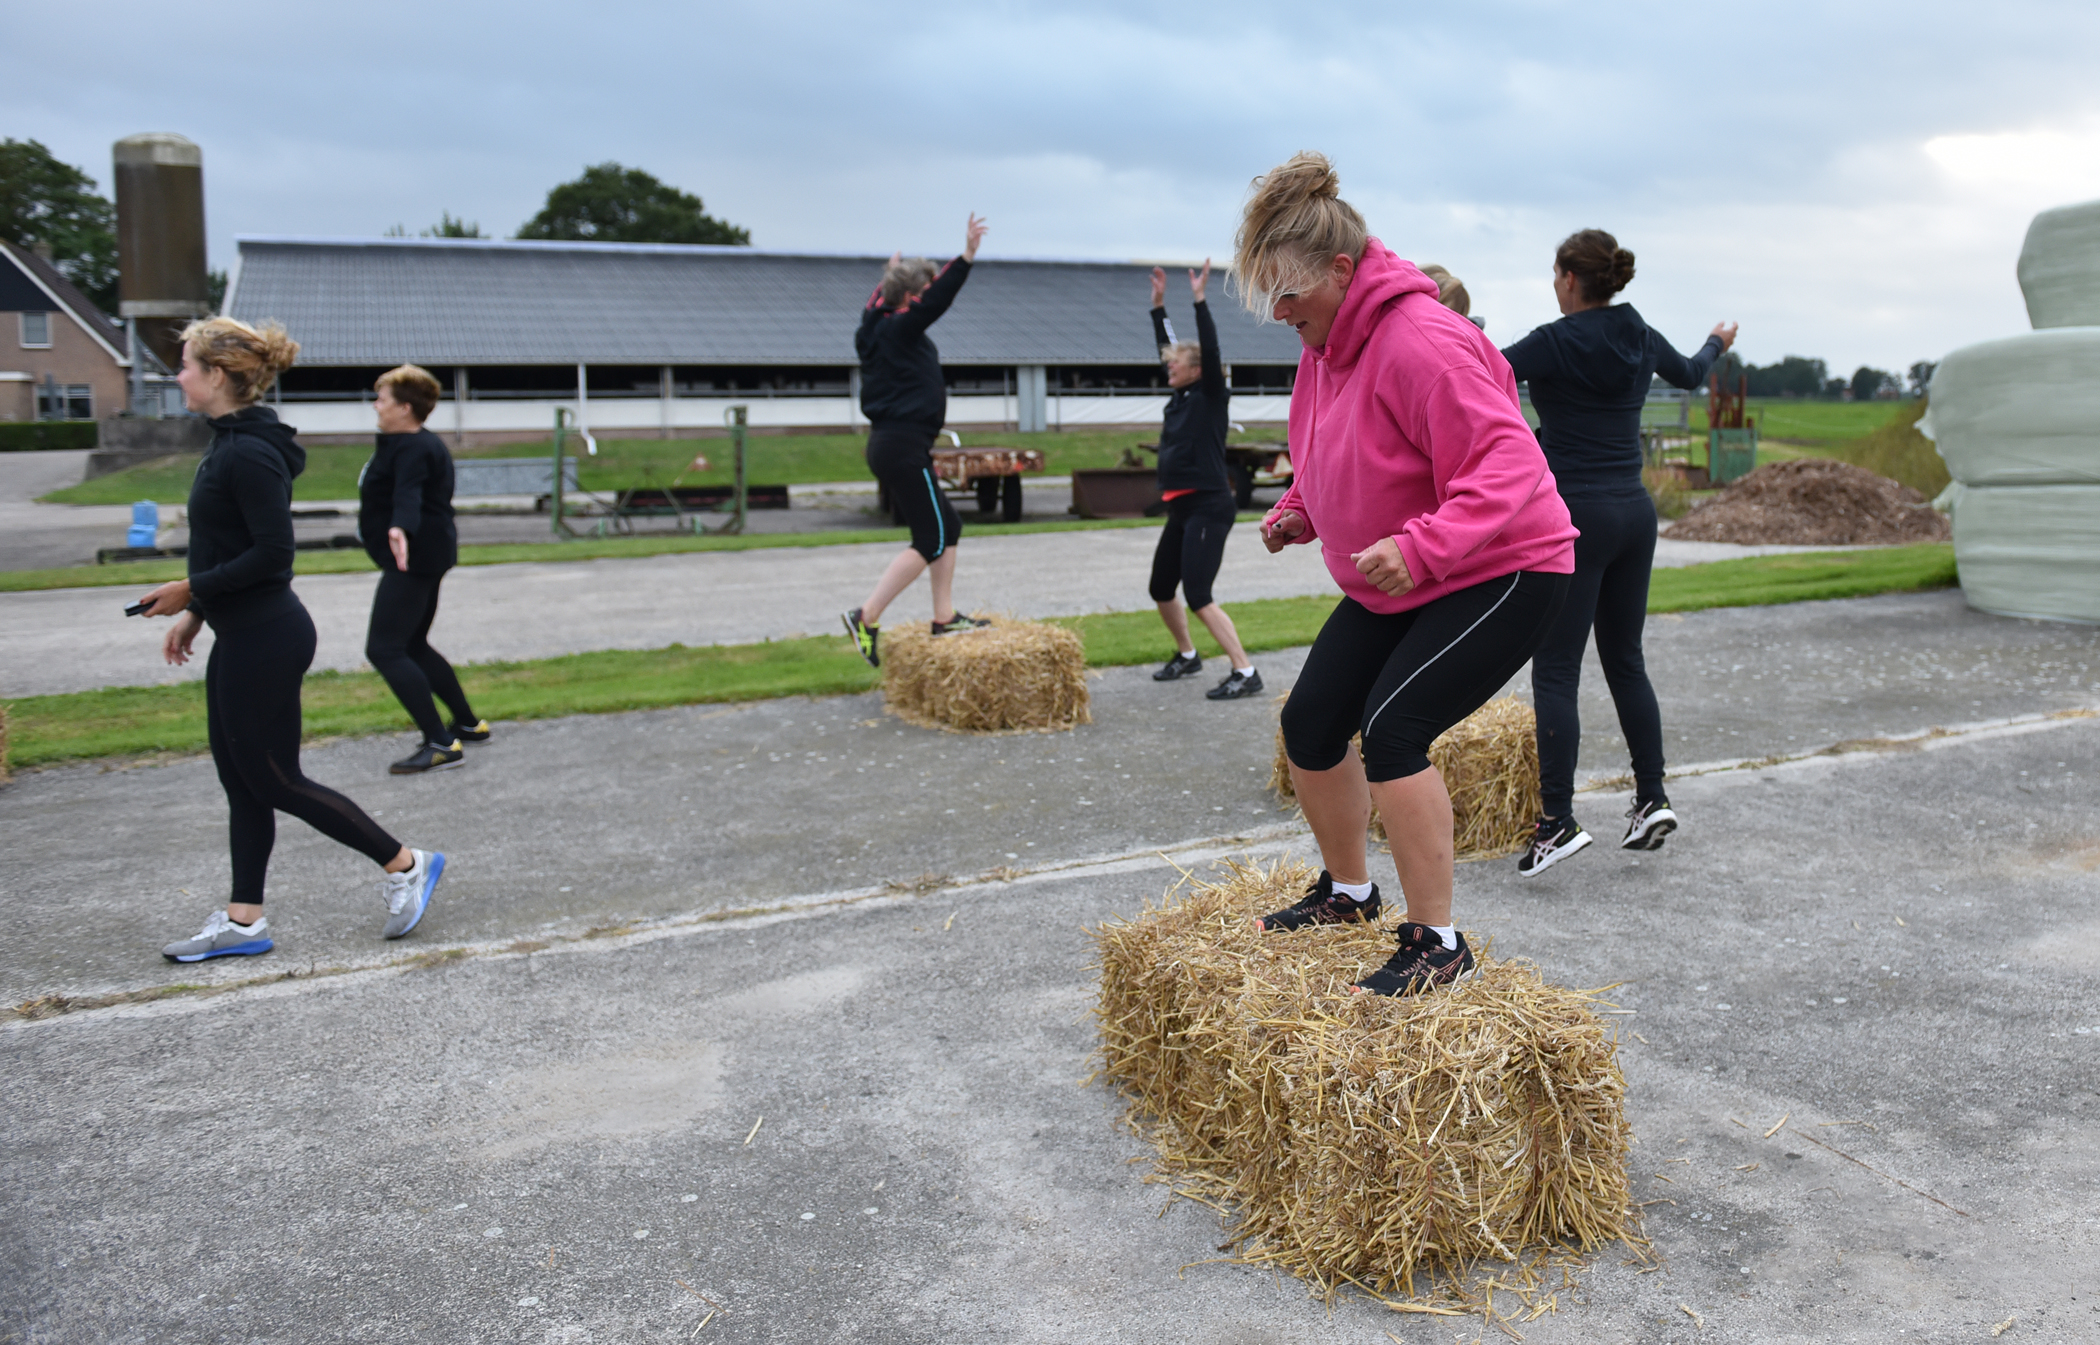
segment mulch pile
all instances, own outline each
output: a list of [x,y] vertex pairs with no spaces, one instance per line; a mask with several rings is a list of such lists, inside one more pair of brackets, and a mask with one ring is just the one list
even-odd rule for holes
[[1805,459],[1767,464],[1742,477],[1668,527],[1662,534],[1667,539],[1752,544],[1839,545],[1920,543],[1948,540],[1951,524],[1918,491],[1855,466],[1834,460]]

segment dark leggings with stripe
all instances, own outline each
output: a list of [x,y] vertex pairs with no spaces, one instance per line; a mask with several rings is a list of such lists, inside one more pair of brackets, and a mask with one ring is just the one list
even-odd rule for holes
[[892,505],[911,531],[910,544],[929,564],[939,558],[960,539],[960,521],[933,474],[930,454],[935,433],[912,427],[876,426],[871,431],[866,450],[866,464],[886,489]]
[[1351,738],[1361,733],[1365,775],[1372,783],[1408,777],[1429,768],[1428,748],[1437,737],[1487,702],[1534,655],[1565,598],[1569,575],[1520,571],[1444,595],[1422,607],[1395,614],[1378,614],[1345,596],[1317,636],[1281,716],[1288,759],[1303,770],[1329,770],[1343,762]]
[[217,772],[228,801],[233,903],[262,904],[267,866],[275,843],[275,812],[285,811],[383,867],[395,859],[403,846],[349,798],[304,776],[298,763],[302,731],[301,686],[316,649],[315,627],[303,605],[283,615],[233,631],[216,631],[206,666],[208,738]]

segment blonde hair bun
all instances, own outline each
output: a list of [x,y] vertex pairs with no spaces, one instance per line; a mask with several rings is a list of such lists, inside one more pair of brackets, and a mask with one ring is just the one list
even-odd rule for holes
[[1341,198],[1339,176],[1328,157],[1315,151],[1302,151],[1253,181],[1235,242],[1234,282],[1249,310],[1267,317],[1275,295],[1306,290],[1318,285],[1336,256],[1345,255],[1360,261],[1369,234],[1361,213]]
[[180,338],[184,348],[197,363],[226,373],[234,398],[244,406],[259,401],[282,372],[292,366],[301,347],[280,324],[270,320],[259,328],[224,315],[193,321],[183,329]]

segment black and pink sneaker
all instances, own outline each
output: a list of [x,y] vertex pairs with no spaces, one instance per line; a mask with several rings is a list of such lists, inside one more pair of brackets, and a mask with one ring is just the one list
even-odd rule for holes
[[1256,930],[1263,932],[1287,932],[1314,925],[1329,925],[1357,921],[1368,923],[1377,920],[1381,907],[1380,895],[1375,883],[1368,898],[1360,902],[1346,895],[1334,892],[1331,874],[1323,869],[1317,880],[1300,901],[1289,907],[1256,920]]
[[1438,934],[1426,924],[1404,921],[1397,929],[1399,949],[1382,968],[1351,987],[1352,992],[1399,996],[1412,995],[1448,987],[1477,974],[1477,965],[1462,932],[1456,934],[1456,946],[1447,950]]

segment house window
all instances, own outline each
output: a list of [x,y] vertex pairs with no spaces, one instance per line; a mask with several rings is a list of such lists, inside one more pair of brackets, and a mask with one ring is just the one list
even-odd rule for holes
[[47,383],[37,385],[37,415],[39,420],[90,420],[94,418],[92,385]]
[[20,345],[24,348],[49,348],[51,344],[49,312],[26,311],[20,313]]

